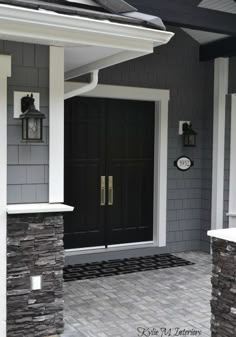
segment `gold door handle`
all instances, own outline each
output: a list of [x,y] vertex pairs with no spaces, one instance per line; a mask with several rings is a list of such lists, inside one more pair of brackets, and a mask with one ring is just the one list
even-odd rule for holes
[[101,206],[105,206],[106,202],[106,180],[105,176],[101,176],[101,183],[100,194],[101,192],[100,199],[101,197],[100,204]]
[[108,205],[111,206],[113,205],[113,199],[114,195],[112,194],[114,194],[113,185],[113,176],[109,176],[108,181]]

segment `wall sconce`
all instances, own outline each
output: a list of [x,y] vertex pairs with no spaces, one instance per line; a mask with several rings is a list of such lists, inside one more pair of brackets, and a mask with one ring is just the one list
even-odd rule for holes
[[22,121],[22,139],[23,141],[32,142],[42,142],[43,138],[43,119],[45,119],[45,115],[35,108],[35,103],[34,105],[35,100],[33,96],[33,94],[25,96],[21,100],[21,109],[22,115],[21,113],[20,118]]
[[190,123],[185,122],[184,124],[183,122],[183,138],[184,146],[187,147],[196,147],[196,144],[197,132],[195,132],[192,128],[192,124]]

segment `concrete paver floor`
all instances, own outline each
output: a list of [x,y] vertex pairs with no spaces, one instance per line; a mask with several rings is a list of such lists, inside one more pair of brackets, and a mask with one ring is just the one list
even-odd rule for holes
[[211,256],[202,252],[188,252],[173,255],[179,256],[195,263],[195,265],[150,271],[95,279],[71,282],[65,284],[65,332],[62,337],[103,337],[176,336],[193,336],[210,337],[210,309],[211,287],[210,279],[211,275]]

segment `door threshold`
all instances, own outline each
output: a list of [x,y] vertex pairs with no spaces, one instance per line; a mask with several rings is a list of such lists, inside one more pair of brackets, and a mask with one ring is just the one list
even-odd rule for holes
[[142,248],[151,248],[158,247],[158,245],[153,241],[149,241],[145,242],[141,242],[122,244],[110,245],[106,248],[105,246],[92,247],[73,249],[66,249],[65,252],[65,256],[81,255],[86,254],[92,254],[105,253],[113,251],[118,251]]

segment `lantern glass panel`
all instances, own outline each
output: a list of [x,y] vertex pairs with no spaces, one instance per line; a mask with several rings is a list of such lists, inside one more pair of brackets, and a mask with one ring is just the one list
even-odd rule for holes
[[41,138],[41,123],[40,119],[34,118],[29,118],[28,121],[28,139],[31,140],[40,140]]
[[195,135],[190,135],[189,138],[189,145],[194,146],[195,146]]

